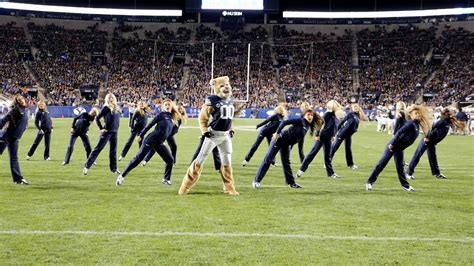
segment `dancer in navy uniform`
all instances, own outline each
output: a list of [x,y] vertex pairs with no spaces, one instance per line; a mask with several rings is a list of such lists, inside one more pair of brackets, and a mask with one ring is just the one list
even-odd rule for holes
[[[320,115],[309,109],[303,113],[301,118],[292,119],[281,122],[273,136],[270,146],[266,155],[259,168],[252,184],[253,188],[257,189],[261,187],[261,182],[265,176],[268,170],[270,165],[274,160],[277,153],[280,152],[283,171],[287,185],[291,188],[301,188],[301,186],[295,182],[291,167],[290,159],[291,147],[302,139],[306,134],[309,129],[312,135],[316,128],[320,128],[324,122]],[[291,127],[283,131],[284,127],[288,125],[292,125]]]
[[350,108],[351,112],[339,123],[337,132],[335,140],[332,145],[331,150],[331,161],[343,141],[345,142],[345,153],[347,166],[353,170],[357,170],[359,168],[354,164],[351,146],[352,142],[352,135],[357,132],[360,120],[366,120],[365,116],[362,109],[358,104],[353,103]]
[[316,134],[315,140],[316,140],[311,150],[305,157],[300,168],[297,173],[297,177],[301,177],[315,157],[319,151],[321,147],[323,147],[325,166],[328,177],[336,179],[337,178],[341,178],[334,171],[332,167],[331,156],[331,144],[332,140],[335,135],[337,127],[336,122],[336,113],[340,114],[342,111],[342,107],[336,100],[332,100],[327,103],[326,107],[327,111],[324,115],[324,126],[322,130]]
[[[173,125],[173,129],[172,133],[166,140],[167,143],[171,151],[171,153],[174,159],[174,164],[176,164],[177,152],[177,146],[176,141],[174,137],[178,132],[181,125],[186,122],[187,118],[186,110],[184,106],[180,104],[177,108],[178,112],[179,112],[180,116],[176,124]],[[149,151],[149,152],[144,159],[141,166],[145,166],[151,159],[154,155],[155,154],[155,150],[153,149]]]
[[[300,163],[303,163],[305,157],[304,152],[304,138],[302,138],[298,143],[298,154],[300,159]],[[308,103],[310,102],[301,102],[299,110],[300,108],[301,115],[299,116],[303,117],[303,115],[306,111],[307,110],[313,110],[312,106]]]
[[[269,146],[273,135],[276,131],[281,122],[288,116],[287,111],[283,105],[278,105],[274,110],[274,114],[256,126],[257,129],[262,127],[259,133],[255,142],[247,154],[241,165],[246,166],[251,159],[263,140],[266,138]],[[271,165],[275,165],[275,161],[273,161]]]
[[405,112],[406,108],[406,104],[402,101],[398,101],[396,104],[396,119],[394,127],[394,134],[395,134],[403,127],[406,122]]
[[22,176],[18,160],[18,154],[19,142],[28,124],[28,115],[26,110],[27,104],[23,96],[18,95],[14,97],[12,105],[9,112],[0,120],[0,127],[2,130],[3,135],[0,139],[0,156],[7,147],[8,149],[10,163],[10,167],[14,184],[29,185],[28,181]]
[[130,136],[125,145],[121,153],[121,156],[119,156],[118,161],[121,161],[127,154],[135,139],[140,132],[144,129],[147,124],[148,119],[146,114],[152,114],[153,112],[151,108],[144,102],[140,101],[137,105],[136,109],[134,109],[133,116],[130,124],[131,132]]
[[427,152],[432,175],[439,179],[446,179],[447,177],[441,173],[439,167],[437,159],[436,150],[436,145],[444,139],[447,135],[449,131],[450,127],[457,124],[457,120],[452,111],[446,108],[441,113],[441,119],[434,124],[429,132],[426,137],[421,140],[419,145],[413,156],[408,168],[406,177],[409,179],[414,179],[414,171],[421,157],[426,150]]
[[95,119],[98,113],[98,109],[92,108],[89,113],[86,112],[82,113],[74,118],[72,123],[70,139],[65,158],[62,165],[69,165],[71,156],[73,152],[76,139],[80,137],[83,143],[86,153],[86,158],[88,158],[91,152],[91,147],[88,135],[90,125]]
[[217,147],[221,158],[222,165],[220,169],[220,173],[223,184],[224,192],[230,195],[235,196],[239,195],[235,188],[234,183],[233,171],[231,163],[232,147],[232,139],[234,132],[232,125],[232,121],[234,117],[235,109],[232,98],[232,88],[227,75],[210,80],[210,84],[213,89],[215,95],[208,96],[201,110],[199,117],[199,123],[202,134],[205,138],[197,158],[191,163],[184,177],[178,193],[182,195],[188,194],[199,178],[203,169],[203,165],[211,151]]
[[[117,166],[117,159],[116,154],[118,137],[117,136],[120,123],[121,111],[117,103],[115,95],[109,92],[105,97],[104,101],[104,105],[100,111],[96,118],[96,122],[101,132],[99,141],[94,149],[91,153],[86,162],[83,170],[83,174],[87,175],[90,168],[96,160],[98,156],[108,142],[110,146],[109,155],[109,168],[112,173],[119,173]],[[103,117],[105,123],[103,126],[100,120]]]
[[52,120],[47,109],[47,105],[43,102],[38,102],[38,110],[35,117],[35,125],[38,130],[36,137],[31,147],[28,152],[27,156],[27,160],[30,160],[44,136],[45,149],[44,152],[44,160],[50,161],[50,150],[51,134],[53,130]]
[[[154,118],[142,131],[139,136],[140,139],[144,139],[142,144],[138,152],[125,168],[122,174],[117,177],[116,182],[116,186],[122,186],[126,177],[132,169],[139,165],[139,164],[152,149],[156,151],[164,161],[166,165],[162,183],[166,185],[171,185],[171,176],[173,165],[173,158],[168,148],[164,145],[164,141],[173,133],[173,127],[178,121],[180,116],[176,107],[173,101],[168,99],[163,102],[162,107],[163,107],[162,112],[158,113]],[[144,138],[145,134],[154,126],[155,126],[154,130]]]
[[415,141],[419,134],[419,129],[420,125],[425,134],[428,133],[430,126],[427,109],[425,107],[414,105],[407,110],[407,121],[403,127],[398,131],[386,147],[381,159],[379,161],[373,170],[366,183],[366,190],[368,191],[372,190],[373,185],[393,155],[399,180],[402,188],[410,192],[414,192],[415,190],[408,182],[405,176],[403,165],[404,150],[411,145]]
[[459,107],[456,116],[458,122],[457,123],[457,130],[458,134],[466,135],[466,131],[467,132],[469,133],[469,129],[468,125],[469,119],[468,115],[464,112],[463,112],[461,107]]

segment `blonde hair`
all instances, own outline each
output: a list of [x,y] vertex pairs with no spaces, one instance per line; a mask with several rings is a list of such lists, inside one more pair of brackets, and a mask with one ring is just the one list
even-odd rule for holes
[[287,117],[288,116],[288,112],[284,106],[285,105],[281,104],[276,107],[275,106],[274,112],[277,114],[279,114],[283,116],[283,117]]
[[171,111],[170,111],[173,122],[177,125],[178,124],[178,120],[182,119],[181,115],[178,110],[176,104],[170,99],[166,99],[162,102],[163,106],[165,102],[169,102],[171,105]]
[[358,115],[359,119],[360,120],[367,121],[367,118],[365,114],[359,104],[355,103],[354,103],[350,105],[350,107],[351,111],[356,113]]
[[412,105],[406,110],[405,114],[407,118],[413,120],[413,118],[410,114],[414,111],[418,111],[420,114],[420,118],[419,120],[420,126],[425,135],[428,134],[428,133],[431,128],[431,122],[430,117],[431,117],[427,108],[423,106],[419,105]]
[[[182,123],[186,123],[188,117],[184,105],[180,104],[177,107],[177,109],[181,117],[180,120],[181,118]],[[181,113],[180,109],[181,107],[183,111]]]
[[114,94],[113,93],[109,93],[105,96],[104,101],[104,106],[106,106],[113,112],[120,112],[120,108],[118,105],[117,100]]
[[339,118],[344,117],[344,113],[342,109],[342,106],[335,100],[331,100],[326,104],[326,108],[328,112],[334,112],[336,116],[337,117]]
[[89,111],[89,115],[91,115],[92,112],[94,115],[94,117],[98,115],[99,111],[98,109],[94,107],[95,108],[93,108]]
[[39,101],[37,104],[38,109],[44,112],[48,112],[46,103],[42,101]]
[[138,102],[136,106],[142,105],[141,106],[141,107],[136,109],[135,111],[139,113],[142,117],[143,115],[144,117],[145,113],[151,113],[153,112],[151,108],[150,108],[148,104],[142,101],[141,101],[139,102]]
[[406,106],[405,102],[401,101],[398,101],[396,104],[396,117],[399,117],[401,112],[404,112],[406,110]]
[[310,106],[309,102],[305,102],[307,101],[303,102],[300,105],[300,110],[303,114],[308,110],[312,110],[311,105]]

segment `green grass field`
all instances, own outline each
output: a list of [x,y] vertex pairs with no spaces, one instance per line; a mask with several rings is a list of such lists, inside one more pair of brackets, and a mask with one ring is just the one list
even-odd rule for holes
[[[208,159],[200,181],[187,196],[178,196],[177,191],[198,141],[199,133],[196,120],[190,119],[177,136],[178,146],[178,162],[173,171],[172,186],[167,188],[161,184],[164,162],[157,156],[145,167],[140,166],[130,173],[123,187],[115,187],[115,176],[108,171],[108,145],[98,159],[98,166],[91,168],[88,176],[81,176],[86,154],[79,139],[70,166],[61,166],[68,142],[71,119],[54,119],[55,128],[52,139],[52,161],[42,161],[44,147],[40,146],[30,162],[25,160],[26,153],[36,133],[32,126],[27,130],[20,144],[20,164],[24,175],[31,185],[21,186],[12,184],[7,152],[1,157],[0,204],[0,264],[287,264],[453,264],[466,265],[474,263],[473,191],[474,137],[449,136],[437,146],[440,165],[448,180],[438,180],[431,176],[425,154],[410,184],[418,191],[410,194],[400,188],[392,160],[381,175],[372,192],[366,192],[364,185],[370,172],[380,157],[390,135],[375,132],[375,124],[362,124],[353,141],[354,159],[360,170],[352,171],[345,166],[343,146],[334,158],[334,168],[342,178],[338,180],[328,179],[322,166],[322,152],[318,155],[304,176],[297,181],[305,188],[293,190],[285,186],[281,167],[271,168],[262,183],[262,190],[251,189],[251,182],[267,149],[266,142],[262,144],[248,167],[242,167],[240,163],[256,137],[255,120],[237,120],[233,158],[236,186],[241,195],[235,198],[222,194],[222,185],[218,173],[213,171],[212,162]],[[123,120],[119,138],[119,153],[128,137],[128,128]],[[121,171],[138,150],[135,144],[127,156],[119,165]],[[99,130],[93,125],[90,134],[92,145],[96,144]],[[299,160],[295,149],[292,158],[294,173],[299,168]],[[418,141],[404,153],[409,162]],[[305,152],[309,151],[313,141],[307,136]]]

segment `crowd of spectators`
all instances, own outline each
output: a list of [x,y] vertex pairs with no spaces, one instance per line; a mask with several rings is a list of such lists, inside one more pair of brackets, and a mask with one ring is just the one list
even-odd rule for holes
[[474,93],[474,54],[473,50],[474,44],[474,34],[461,28],[457,29],[447,27],[442,30],[441,37],[436,40],[434,47],[433,55],[442,55],[444,59],[434,72],[434,76],[426,85],[425,92],[436,96],[427,101],[428,104],[439,106],[444,106],[452,104],[456,102],[463,101],[466,96]]
[[157,40],[161,42],[182,43],[186,43],[190,40],[191,36],[191,30],[187,28],[183,27],[179,27],[176,32],[172,31],[165,27],[159,29],[154,32],[150,31],[145,31],[145,35],[146,39],[150,39]]
[[[175,32],[171,31],[166,28],[161,28],[154,32],[145,32],[147,39],[140,39],[137,34],[131,38],[126,39],[115,33],[112,43],[112,61],[108,65],[109,74],[107,81],[107,86],[109,90],[117,95],[119,102],[136,102],[140,100],[144,100],[150,103],[155,99],[165,97],[174,98],[177,90],[180,86],[183,73],[184,57],[186,50],[184,47],[190,39],[191,31],[184,28],[180,28]],[[176,57],[183,57],[179,59]]]
[[35,59],[31,64],[31,68],[40,84],[46,89],[48,101],[48,105],[71,105],[80,103],[81,99],[79,91],[79,87],[83,85],[94,85],[99,86],[104,76],[104,70],[102,69],[100,61],[93,62],[91,54],[95,52],[105,53],[107,42],[107,32],[98,30],[98,25],[91,26],[86,29],[68,29],[54,24],[44,25],[36,25],[30,22],[27,26],[33,38],[33,45],[38,51],[35,55]]
[[25,38],[25,34],[24,30],[13,23],[9,23],[4,25],[0,25],[0,85],[2,94],[8,97],[18,93],[22,94],[26,98],[33,104],[37,101],[36,97],[29,93],[29,89],[35,87],[35,82],[26,70],[19,56],[19,49],[24,48],[27,43]]
[[[58,25],[37,25],[29,23],[27,28],[32,37],[31,43],[27,42],[23,28],[10,24],[0,26],[0,62],[1,84],[4,95],[35,86],[35,82],[17,53],[20,48],[33,47],[34,58],[28,65],[38,83],[44,87],[50,105],[73,105],[82,101],[79,90],[83,84],[106,88],[117,95],[119,101],[124,104],[144,100],[152,104],[155,100],[167,97],[174,98],[188,106],[200,107],[210,90],[209,81],[212,77],[226,75],[230,77],[235,100],[245,101],[246,108],[271,108],[285,100],[291,108],[298,107],[302,101],[308,101],[315,106],[323,106],[330,98],[345,103],[354,95],[370,94],[378,96],[371,104],[381,103],[379,99],[400,100],[411,102],[419,101],[424,92],[437,96],[426,102],[435,105],[446,105],[462,99],[473,92],[474,59],[472,49],[474,45],[474,35],[467,30],[448,27],[443,28],[440,37],[435,37],[438,29],[434,27],[422,29],[412,25],[399,26],[390,31],[384,26],[353,32],[347,30],[340,35],[298,31],[279,25],[273,26],[271,35],[265,27],[259,26],[244,30],[222,31],[216,28],[199,25],[194,32],[182,26],[174,31],[166,27],[144,32],[143,39],[137,32],[126,39],[121,34],[144,29],[139,26],[119,25],[111,38],[96,25],[83,29],[68,29]],[[355,73],[352,67],[354,46],[358,48],[359,61],[358,84],[353,81]],[[92,60],[91,53],[100,52],[109,62]],[[445,60],[439,62],[433,59],[433,54],[444,56]],[[212,68],[211,55],[212,42],[214,45],[214,60]],[[247,59],[250,45],[250,60]],[[250,80],[247,88],[247,74]]]
[[[253,28],[248,31],[226,31],[222,32],[202,25],[196,29],[195,43],[189,48],[191,58],[189,66],[189,77],[183,88],[182,100],[185,105],[196,107],[201,106],[210,89],[208,84],[211,77],[212,68],[211,55],[212,44],[214,41],[214,68],[212,73],[214,77],[225,75],[229,76],[233,89],[233,97],[238,101],[245,102],[245,107],[251,108],[270,107],[276,106],[281,99],[276,77],[276,71],[273,67],[272,48],[268,41],[268,33],[262,26]],[[247,82],[248,64],[250,68],[248,92],[247,91]],[[250,43],[250,62],[248,60],[249,45]]]
[[387,30],[385,26],[376,26],[375,31],[363,30],[357,33],[358,43],[358,52],[362,59],[360,62],[361,67],[359,76],[360,84],[360,91],[367,93],[374,93],[385,96],[393,101],[400,100],[411,102],[415,102],[419,97],[423,90],[424,85],[432,71],[431,66],[425,62],[427,55],[431,48],[435,40],[436,28],[420,29],[411,25],[401,26],[391,31]]
[[105,51],[107,43],[107,32],[98,30],[98,23],[85,29],[69,29],[59,25],[53,24],[41,25],[37,25],[33,23],[27,23],[28,31],[33,35],[33,46],[37,48],[39,51],[36,57],[41,59],[65,57],[73,59],[86,57],[88,53],[96,51]]
[[118,31],[123,33],[132,32],[143,29],[143,26],[141,25],[136,25],[124,24],[125,23],[121,24],[113,30]]
[[315,106],[324,106],[329,99],[335,99],[344,103],[352,93],[351,48],[351,32],[346,30],[342,36],[336,36],[335,34],[311,33],[293,30],[289,30],[284,26],[277,25],[273,27],[274,32],[276,56],[279,60],[281,66],[279,70],[280,84],[285,93],[286,100],[292,108],[297,108],[302,101],[309,101]]

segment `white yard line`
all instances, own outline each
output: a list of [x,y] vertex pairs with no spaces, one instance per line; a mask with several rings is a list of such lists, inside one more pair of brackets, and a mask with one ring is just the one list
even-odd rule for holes
[[51,235],[55,236],[70,235],[101,236],[109,237],[126,236],[164,237],[176,236],[181,237],[215,238],[226,238],[230,237],[235,238],[270,238],[293,239],[302,239],[317,240],[321,241],[326,240],[357,241],[404,241],[427,242],[455,242],[470,243],[474,241],[474,238],[470,237],[397,237],[383,236],[379,237],[361,236],[329,236],[319,235],[297,234],[260,233],[250,233],[238,232],[234,233],[212,232],[177,232],[169,231],[157,232],[135,231],[128,232],[126,231],[53,231],[31,230],[0,230],[0,235]]

